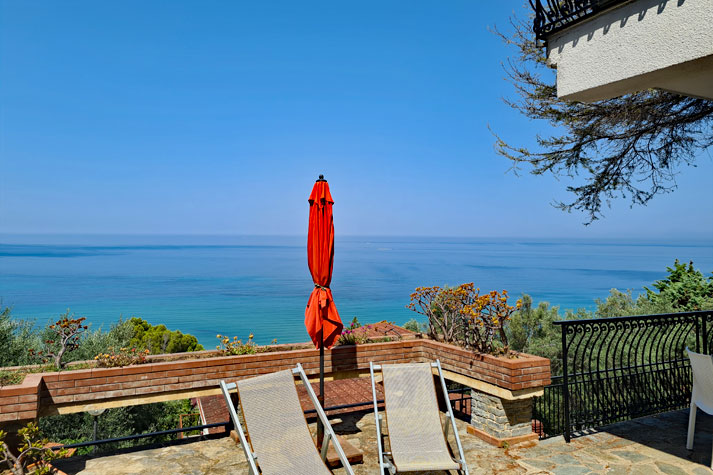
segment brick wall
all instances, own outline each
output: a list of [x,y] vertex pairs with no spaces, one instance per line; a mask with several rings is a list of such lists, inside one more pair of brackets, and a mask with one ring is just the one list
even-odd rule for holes
[[[22,385],[0,387],[0,423],[32,419],[51,408],[71,406],[82,407],[89,404],[154,395],[177,394],[176,398],[189,397],[191,391],[216,388],[220,380],[235,380],[294,367],[299,361],[308,375],[313,376],[319,373],[319,351],[314,348],[236,356],[218,356],[190,360],[158,362],[120,368],[98,368],[28,375]],[[549,360],[529,355],[511,359],[475,354],[457,347],[424,339],[412,339],[391,342],[339,347],[325,351],[325,372],[334,374],[358,371],[368,371],[370,361],[380,364],[391,363],[433,361],[440,359],[445,369],[512,390],[543,386],[550,383]]]

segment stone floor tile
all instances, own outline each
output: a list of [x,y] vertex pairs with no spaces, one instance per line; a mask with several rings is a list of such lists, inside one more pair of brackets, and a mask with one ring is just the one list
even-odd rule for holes
[[697,475],[711,475],[713,472],[710,468],[704,467],[702,467],[698,466],[700,467],[695,467],[691,472],[692,474]]
[[687,475],[687,471],[682,468],[678,466],[660,461],[656,461],[655,464],[662,473],[669,475]]
[[559,465],[551,472],[555,475],[587,475],[593,472],[588,468],[583,466],[569,465]]
[[616,450],[611,452],[618,457],[622,458],[630,462],[637,463],[651,460],[651,458],[643,454],[639,451],[623,450]]
[[[562,437],[516,445],[507,449],[496,448],[467,433],[467,423],[458,420],[459,433],[471,474],[512,474],[516,475],[555,474],[632,474],[641,475],[660,474],[675,475],[684,473],[694,475],[713,474],[710,470],[713,418],[700,418],[694,451],[685,450],[687,411],[678,411],[664,418],[652,418],[652,422],[633,421],[609,432],[601,431],[574,439],[570,444],[565,443]],[[78,457],[60,462],[58,466],[68,474],[97,475],[152,474],[168,475],[179,474],[212,474],[246,473],[247,465],[241,449],[228,438],[220,438],[146,450],[92,458]],[[352,466],[357,475],[378,473],[374,417],[370,410],[333,417],[333,427],[355,446],[364,451],[364,463]],[[663,424],[676,421],[677,431]],[[344,469],[335,469],[335,475],[344,475]],[[455,445],[452,433],[449,440]]]

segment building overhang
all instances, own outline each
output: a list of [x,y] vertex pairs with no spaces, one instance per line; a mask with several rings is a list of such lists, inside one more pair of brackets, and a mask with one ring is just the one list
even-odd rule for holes
[[[589,102],[613,98],[626,94],[654,88],[667,90],[689,96],[713,99],[713,0],[646,0],[597,2],[585,0],[558,2],[548,17],[551,22],[543,23],[542,18],[547,8],[536,2],[535,32],[546,42],[548,63],[557,68],[557,95],[562,99]],[[566,3],[574,12],[576,5],[591,7],[567,20],[557,20],[557,14]]]

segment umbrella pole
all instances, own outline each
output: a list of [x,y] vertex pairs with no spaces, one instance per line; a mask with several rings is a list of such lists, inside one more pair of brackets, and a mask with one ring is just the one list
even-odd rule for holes
[[[324,383],[324,350],[323,329],[323,325],[319,333],[320,343],[320,363],[319,386],[319,402],[323,409],[325,408]],[[318,418],[317,425],[317,436],[318,446],[321,448],[324,435],[324,428],[321,419]]]

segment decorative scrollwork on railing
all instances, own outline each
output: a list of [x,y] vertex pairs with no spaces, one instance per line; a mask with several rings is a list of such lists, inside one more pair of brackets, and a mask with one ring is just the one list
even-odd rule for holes
[[[543,427],[555,431],[562,429],[567,441],[571,433],[637,417],[686,407],[689,403],[692,378],[688,359],[685,353],[687,347],[695,351],[708,353],[713,343],[713,312],[689,312],[683,313],[555,322],[562,327],[562,350],[564,375],[545,390],[545,395],[536,402],[535,412]],[[547,435],[558,435],[557,431]]]
[[627,0],[528,0],[535,13],[533,24],[533,29],[538,40],[543,40],[549,35],[564,28],[593,15],[617,3],[622,3]]

